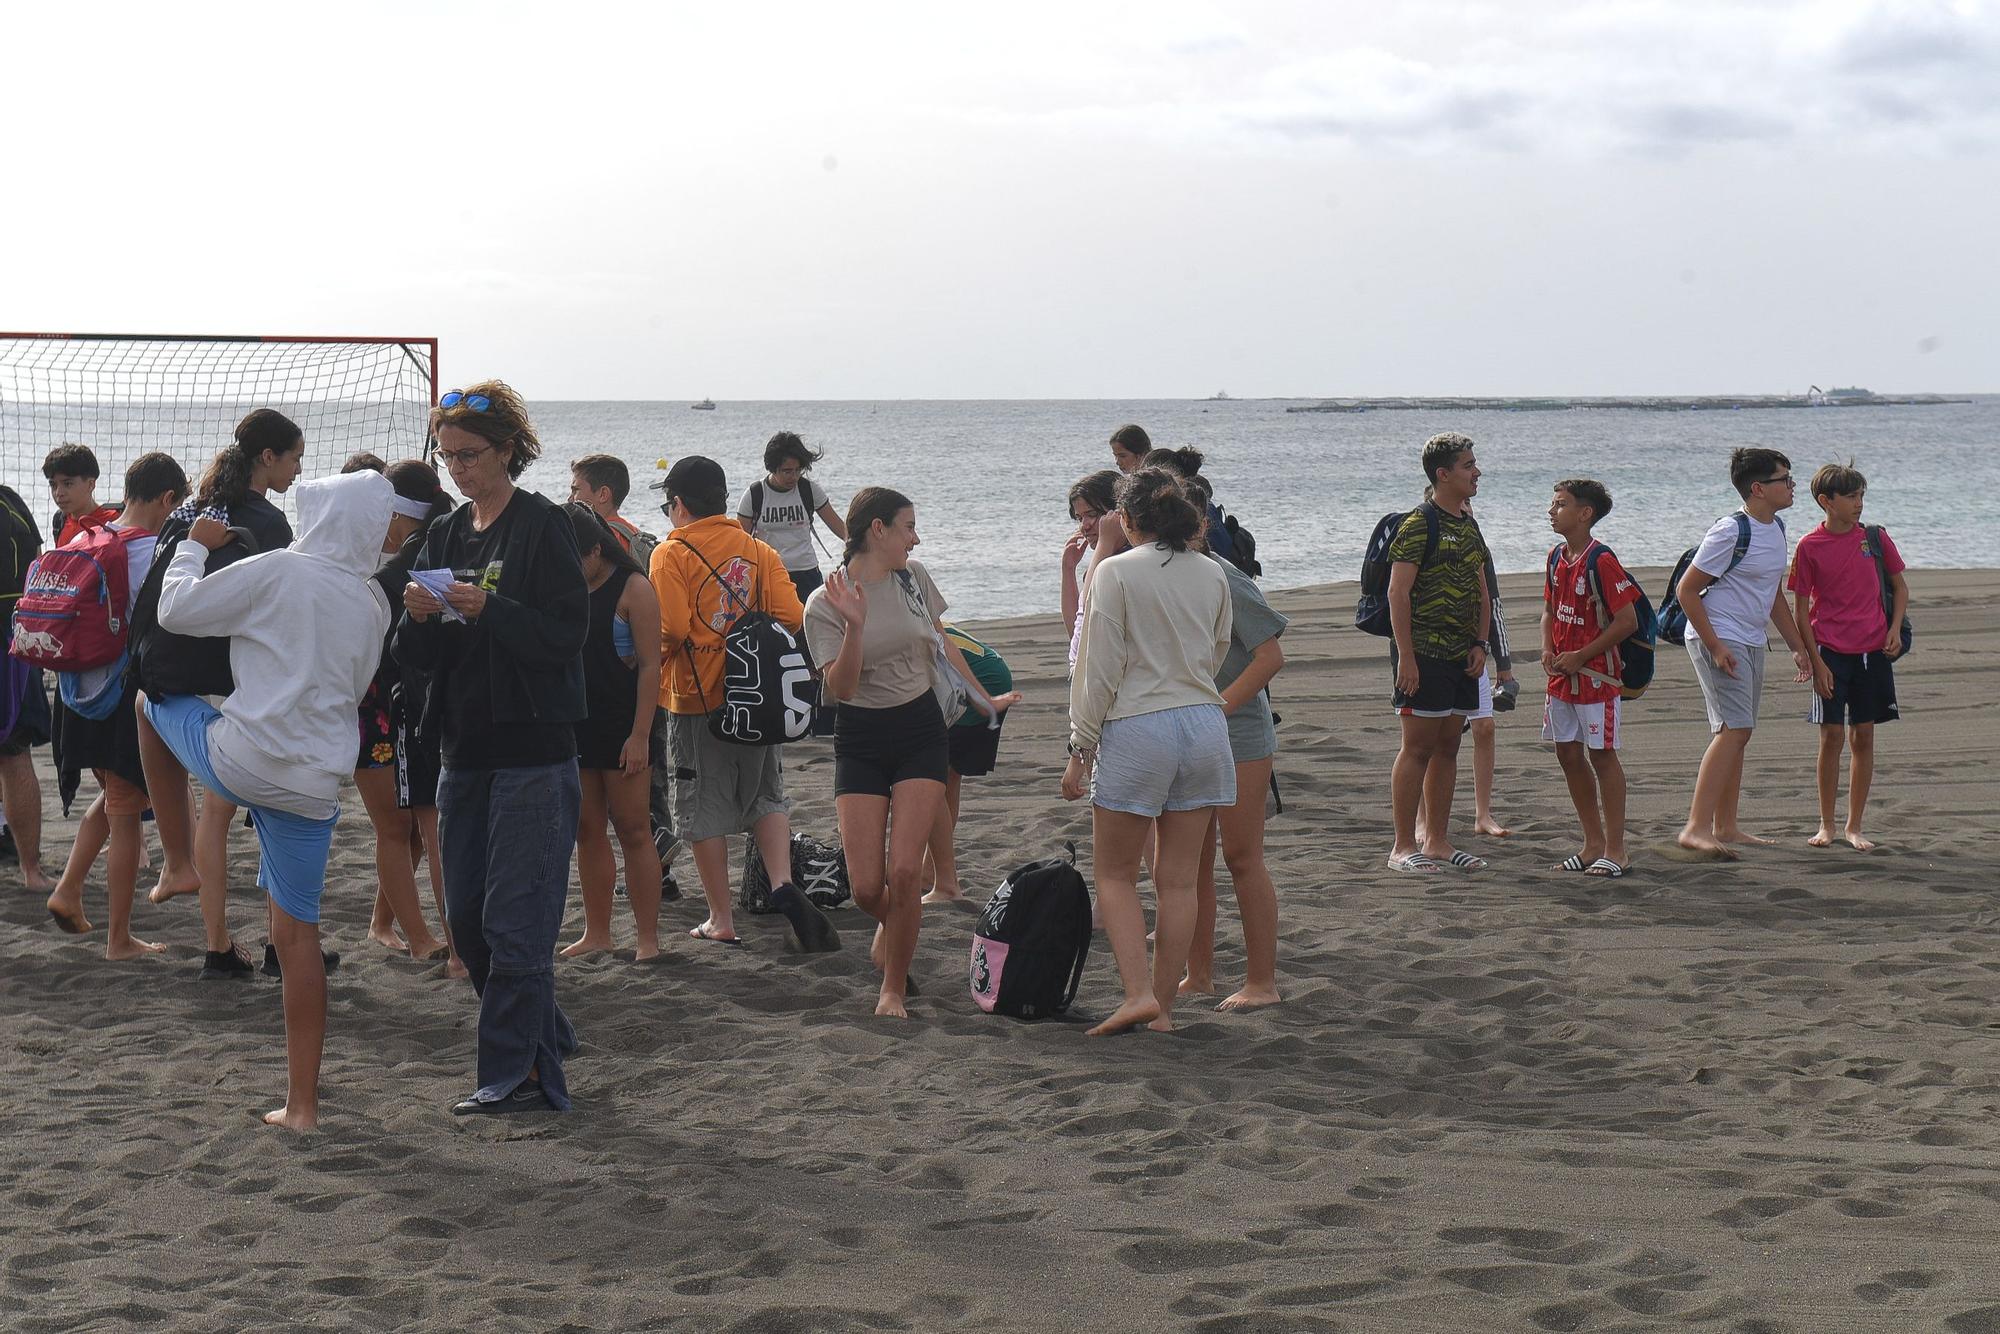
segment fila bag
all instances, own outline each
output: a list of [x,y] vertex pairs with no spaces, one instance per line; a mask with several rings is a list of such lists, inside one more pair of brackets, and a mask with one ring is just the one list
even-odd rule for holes
[[[703,696],[710,733],[718,739],[738,745],[767,746],[800,740],[810,733],[816,697],[812,670],[800,639],[765,612],[754,608],[731,586],[699,550],[683,539],[673,539],[697,556],[717,580],[725,603],[743,608],[723,632],[724,668],[721,702],[711,708]],[[682,645],[693,667],[692,646]]]

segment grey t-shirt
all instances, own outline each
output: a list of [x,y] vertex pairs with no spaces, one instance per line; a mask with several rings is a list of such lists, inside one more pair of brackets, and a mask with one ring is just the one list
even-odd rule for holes
[[[861,674],[854,697],[842,703],[865,709],[884,709],[906,704],[933,689],[934,623],[948,606],[923,566],[914,559],[907,562],[908,584],[896,572],[860,587],[867,602]],[[814,591],[806,603],[804,629],[814,662],[824,669],[838,656],[847,634],[846,622],[826,600],[824,588]]]
[[[1209,553],[1227,575],[1232,611],[1231,641],[1215,679],[1218,690],[1227,687],[1250,665],[1256,648],[1283,633],[1289,619],[1271,609],[1254,580],[1230,562]],[[1272,757],[1276,748],[1275,730],[1267,694],[1263,690],[1228,717],[1227,724],[1234,763],[1247,762]]]
[[[813,533],[814,513],[829,500],[826,493],[803,475],[791,491],[778,491],[765,478],[747,489],[739,505],[737,516],[745,529],[778,551],[788,571],[818,570]],[[752,500],[761,490],[761,510],[753,512]]]

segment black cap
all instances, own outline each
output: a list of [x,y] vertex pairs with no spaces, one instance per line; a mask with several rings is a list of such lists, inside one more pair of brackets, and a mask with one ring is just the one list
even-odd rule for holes
[[686,456],[674,462],[663,481],[656,484],[656,489],[663,491],[668,502],[677,496],[727,494],[726,477],[720,464],[704,456]]

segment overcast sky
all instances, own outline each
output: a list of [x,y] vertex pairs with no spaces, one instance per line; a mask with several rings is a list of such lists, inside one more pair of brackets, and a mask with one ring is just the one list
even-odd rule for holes
[[1881,390],[2000,391],[2000,3],[1699,3],[1146,3],[597,5],[77,3],[7,8],[9,132],[0,170],[0,326],[24,329],[438,335],[448,381],[497,373],[536,398],[973,398],[1768,391],[1857,382]]

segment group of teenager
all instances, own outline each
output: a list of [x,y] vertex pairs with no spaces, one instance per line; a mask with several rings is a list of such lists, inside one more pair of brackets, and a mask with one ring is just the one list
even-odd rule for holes
[[[1685,613],[1685,646],[1703,699],[1710,735],[1677,845],[1686,855],[1734,861],[1738,847],[1774,842],[1745,830],[1738,818],[1745,754],[1760,713],[1768,630],[1774,624],[1791,650],[1797,683],[1812,683],[1806,719],[1819,728],[1817,772],[1819,827],[1807,842],[1824,847],[1840,838],[1864,852],[1874,846],[1861,829],[1872,778],[1875,725],[1898,718],[1893,665],[1906,646],[1908,591],[1902,558],[1885,530],[1861,523],[1867,480],[1850,464],[1827,464],[1811,477],[1810,490],[1824,520],[1791,548],[1780,512],[1792,506],[1798,486],[1788,457],[1768,448],[1738,448],[1730,458],[1729,477],[1743,504],[1715,521],[1691,552],[1669,596]],[[1479,684],[1501,629],[1490,555],[1471,510],[1481,474],[1470,438],[1448,432],[1429,439],[1422,454],[1428,499],[1404,518],[1389,549],[1392,703],[1401,718],[1401,743],[1391,775],[1394,837],[1387,865],[1399,872],[1479,871],[1486,860],[1453,845],[1449,824],[1460,737],[1483,708]],[[1631,865],[1626,826],[1627,783],[1619,758],[1627,688],[1623,652],[1639,628],[1641,589],[1593,530],[1612,510],[1611,492],[1597,479],[1556,480],[1547,514],[1555,538],[1544,567],[1540,662],[1546,676],[1542,738],[1552,744],[1580,821],[1582,847],[1553,868],[1593,877],[1622,878]],[[1848,817],[1835,834],[1837,791],[1843,750],[1851,750]]]
[[[568,1107],[564,1062],[578,1041],[556,998],[555,960],[574,852],[585,924],[566,956],[610,950],[619,859],[640,961],[659,956],[658,916],[676,852],[689,853],[708,908],[692,939],[736,946],[730,844],[747,835],[799,949],[838,949],[832,923],[794,882],[782,745],[738,745],[711,723],[728,687],[731,627],[756,612],[799,639],[830,734],[840,846],[855,903],[874,920],[875,1013],[905,1018],[924,903],[960,897],[952,848],[962,778],[992,771],[1001,721],[1020,698],[998,653],[944,619],[949,603],[922,562],[914,502],[888,487],[861,488],[842,515],[808,475],[819,453],[780,431],[735,507],[720,463],[682,456],[656,485],[670,532],[660,541],[620,513],[632,486],[624,463],[605,454],[575,460],[567,505],[516,484],[543,449],[519,395],[493,380],[445,394],[430,414],[428,459],[351,458],[340,476],[298,482],[304,434],[276,410],[251,412],[195,485],[169,455],[148,453],[127,468],[121,505],[99,504],[92,452],[65,444],[46,459],[58,547],[96,529],[117,534],[129,575],[129,653],[109,669],[63,675],[53,709],[38,674],[11,665],[0,786],[23,876],[64,931],[85,932],[84,880],[104,853],[110,959],[158,951],[129,926],[150,812],[164,861],[151,901],[198,895],[211,980],[255,971],[227,924],[226,841],[240,811],[255,828],[269,919],[263,971],[282,977],[288,1052],[287,1101],[265,1119],[301,1130],[315,1124],[327,992],[318,916],[342,781],[353,777],[377,839],[371,939],[469,978],[479,1001],[475,1087],[450,1109],[461,1116]],[[1091,798],[1099,918],[1117,965],[1123,1000],[1091,1033],[1170,1028],[1178,999],[1213,993],[1218,850],[1239,906],[1247,977],[1220,1010],[1276,1004],[1277,897],[1262,845],[1277,737],[1269,697],[1286,625],[1233,554],[1196,449],[1155,450],[1139,425],[1112,434],[1113,463],[1072,486],[1060,592],[1071,667],[1065,799]],[[1829,842],[1843,724],[1855,752],[1847,839],[1860,848],[1874,722],[1894,719],[1894,636],[1860,585],[1879,537],[1899,619],[1908,599],[1892,543],[1859,525],[1863,480],[1851,467],[1822,469],[1813,488],[1828,517],[1791,562],[1796,617],[1781,596],[1790,464],[1771,450],[1738,450],[1731,470],[1745,507],[1710,530],[1682,583],[1693,660],[1713,729],[1682,846],[1732,856],[1743,756],[1761,687],[1763,618],[1775,619],[1817,695],[1824,842]],[[1447,433],[1424,448],[1427,499],[1396,535],[1390,584],[1394,704],[1404,723],[1392,780],[1395,871],[1483,868],[1448,836],[1459,738],[1469,719],[1487,723],[1477,830],[1504,835],[1490,813],[1492,708],[1510,696],[1495,575],[1470,507],[1480,477],[1470,439]],[[1557,482],[1542,626],[1545,726],[1578,807],[1584,844],[1560,869],[1617,877],[1626,866],[1617,647],[1630,632],[1637,587],[1591,531],[1612,505],[1599,482]],[[87,769],[98,783],[61,876],[51,885],[39,869],[40,795],[28,749],[50,739],[65,810]],[[19,496],[0,489],[17,575],[42,539]],[[819,526],[842,544],[836,569],[821,576]],[[268,498],[295,486],[298,533]],[[1157,901],[1149,938],[1137,889],[1145,872]],[[433,930],[417,888],[425,868],[439,915]],[[948,675],[965,712],[945,717]]]

